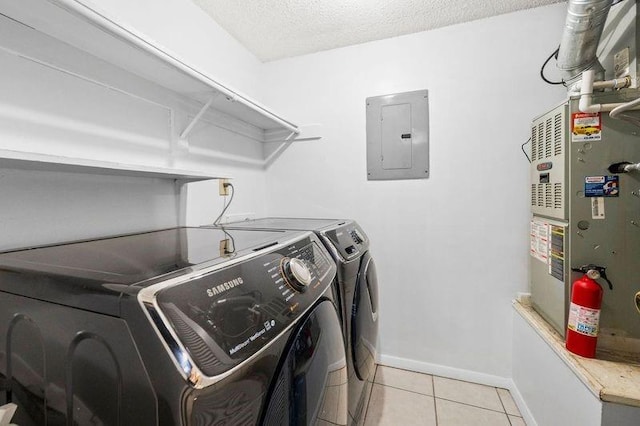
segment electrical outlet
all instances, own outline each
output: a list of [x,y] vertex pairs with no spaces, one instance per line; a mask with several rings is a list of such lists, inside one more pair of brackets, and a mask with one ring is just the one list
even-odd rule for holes
[[228,196],[229,194],[229,189],[228,185],[229,183],[229,179],[222,178],[224,179],[219,179],[219,195],[222,196]]
[[223,257],[228,257],[231,252],[230,247],[230,240],[228,239],[224,239],[219,242],[219,248],[220,256]]

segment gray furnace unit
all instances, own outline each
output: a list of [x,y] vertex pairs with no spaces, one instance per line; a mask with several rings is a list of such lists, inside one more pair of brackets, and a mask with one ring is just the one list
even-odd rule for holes
[[[619,173],[613,165],[624,162],[640,162],[640,128],[625,121],[610,118],[608,113],[582,114],[578,109],[578,98],[574,97],[533,121],[531,131],[531,211],[531,293],[533,306],[560,334],[565,335],[572,282],[583,274],[571,270],[589,264],[604,268],[613,288],[603,279],[598,280],[604,291],[603,305],[600,317],[600,333],[599,346],[606,347],[613,340],[620,344],[620,338],[630,338],[629,342],[640,342],[640,322],[635,304],[635,295],[640,289],[640,173]],[[594,94],[594,103],[621,102],[620,95],[615,93]]]

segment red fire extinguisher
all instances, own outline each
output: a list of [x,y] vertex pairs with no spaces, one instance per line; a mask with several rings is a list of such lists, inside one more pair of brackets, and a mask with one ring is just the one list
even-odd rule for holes
[[582,277],[573,282],[566,338],[566,347],[569,351],[581,356],[589,358],[595,358],[597,338],[599,330],[599,323],[600,311],[603,295],[602,287],[595,280],[601,278],[605,279],[611,289],[613,289],[612,283],[608,279],[606,275],[606,268],[590,264],[577,268],[572,268],[573,271],[585,273]]

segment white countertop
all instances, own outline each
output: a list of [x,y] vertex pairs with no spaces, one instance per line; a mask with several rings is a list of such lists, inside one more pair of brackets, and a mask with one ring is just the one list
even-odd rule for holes
[[524,304],[518,301],[513,301],[514,308],[547,343],[590,390],[597,397],[603,401],[631,406],[640,407],[640,354],[598,350],[596,359],[585,358],[569,352],[565,347],[564,339],[529,305]]

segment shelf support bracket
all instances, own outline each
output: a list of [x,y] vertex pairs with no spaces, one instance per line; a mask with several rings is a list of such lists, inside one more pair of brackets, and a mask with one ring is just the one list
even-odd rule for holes
[[276,142],[295,141],[318,140],[322,138],[322,125],[318,124],[307,124],[296,128],[296,132],[293,132],[293,137],[283,129],[267,130],[266,129],[263,142]]
[[279,146],[265,159],[264,164],[265,167],[269,167],[275,160],[284,150],[289,145],[295,141],[291,140],[298,134],[295,132],[291,132]]
[[219,94],[214,94],[203,106],[200,110],[194,117],[189,124],[183,131],[180,135],[180,139],[182,140],[186,139],[194,127],[207,110],[212,104],[215,99]]
[[177,124],[176,112],[174,108],[170,108],[170,132],[171,136],[170,141],[170,153],[169,166],[173,168],[175,161],[176,157],[182,154],[186,151],[188,151],[188,144],[186,140],[180,139],[177,133]]

